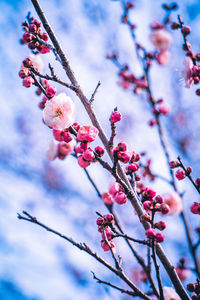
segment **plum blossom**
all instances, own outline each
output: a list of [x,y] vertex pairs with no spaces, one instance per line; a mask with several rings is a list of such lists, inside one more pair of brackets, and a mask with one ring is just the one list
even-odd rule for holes
[[98,133],[99,133],[97,128],[93,126],[89,125],[87,125],[80,127],[80,129],[78,131],[77,136],[77,140],[80,141],[84,141],[91,142],[95,140],[98,135]]
[[182,72],[182,75],[185,82],[185,87],[190,88],[191,88],[194,83],[193,77],[192,76],[192,72],[193,64],[192,59],[188,56],[186,56],[185,61],[184,68]]
[[68,96],[64,93],[61,93],[53,98],[46,102],[45,107],[43,111],[43,116],[45,124],[51,128],[58,130],[62,130],[72,125],[74,121],[74,104],[70,97]]
[[168,49],[172,40],[171,35],[164,29],[157,29],[159,30],[155,30],[150,36],[150,38],[152,42],[156,49],[160,52],[164,51]]
[[46,154],[47,154],[47,156],[48,160],[52,161],[53,160],[57,157],[58,151],[58,143],[54,140],[52,140],[49,145],[49,147]]
[[33,63],[34,68],[39,72],[41,73],[44,68],[44,63],[40,56],[41,55],[30,54],[29,58],[30,58]]
[[164,296],[164,300],[181,300],[181,299],[174,289],[171,287],[164,286],[163,289]]
[[170,192],[172,193],[167,193],[163,195],[164,199],[164,201],[170,208],[169,214],[172,215],[177,215],[181,212],[183,208],[182,204],[182,200],[178,193],[174,192]]

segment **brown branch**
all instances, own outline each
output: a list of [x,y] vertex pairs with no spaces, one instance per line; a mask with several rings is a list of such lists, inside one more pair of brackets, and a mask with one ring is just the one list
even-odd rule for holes
[[111,150],[113,147],[114,143],[114,139],[116,135],[116,126],[114,122],[110,121],[111,125],[111,136],[108,142],[108,144]]
[[156,252],[156,243],[154,239],[152,241],[152,256],[156,272],[156,275],[158,283],[160,294],[159,300],[164,300],[163,289],[161,279],[160,272],[160,268],[157,261]]
[[[45,15],[41,8],[38,0],[31,0],[34,7],[40,19],[52,42],[61,60],[64,69],[68,77],[73,85],[77,87],[79,86],[77,81],[73,73],[69,63],[50,25],[49,24]],[[160,245],[157,245],[157,252],[159,257],[161,261],[172,281],[179,296],[189,300],[190,299],[179,278],[173,266],[168,259],[164,251]],[[78,96],[85,108],[93,124],[99,131],[99,135],[111,159],[112,159],[112,154],[109,148],[108,140],[89,102],[85,95],[83,93],[80,86],[77,91]],[[133,190],[127,177],[122,169],[119,164],[120,175],[126,183],[129,188],[130,192],[128,195],[128,197],[137,213],[139,218],[144,212],[144,211],[136,194]],[[150,226],[146,223],[142,225],[146,228]]]
[[38,219],[32,216],[32,215],[25,211],[23,211],[24,216],[18,213],[18,217],[20,220],[24,220],[35,224],[58,236],[67,241],[79,249],[82,250],[87,253],[109,269],[110,270],[118,276],[130,287],[136,292],[138,296],[142,298],[142,299],[151,300],[151,298],[145,294],[130,281],[126,275],[122,271],[120,272],[99,256],[94,252],[84,243],[78,243],[73,240],[73,239],[68,237],[49,227],[37,220]]

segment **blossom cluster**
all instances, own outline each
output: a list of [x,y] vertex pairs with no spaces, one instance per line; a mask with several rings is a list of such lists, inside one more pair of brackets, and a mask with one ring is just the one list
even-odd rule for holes
[[106,215],[102,217],[98,217],[96,221],[96,223],[98,226],[98,230],[101,234],[102,239],[101,242],[101,247],[102,247],[104,251],[108,251],[112,248],[115,248],[115,243],[114,245],[112,238],[113,240],[113,234],[111,230],[114,219],[113,215],[111,214],[106,214]]

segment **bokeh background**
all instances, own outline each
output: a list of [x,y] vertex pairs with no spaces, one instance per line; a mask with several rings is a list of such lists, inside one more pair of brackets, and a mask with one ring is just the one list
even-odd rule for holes
[[[25,20],[28,11],[36,17],[31,1],[0,1],[0,88],[1,93],[0,136],[0,299],[9,300],[43,300],[112,299],[126,299],[126,297],[95,282],[90,271],[94,271],[97,276],[117,283],[118,279],[93,259],[56,237],[40,228],[17,219],[17,213],[26,210],[50,226],[80,242],[86,242],[102,256],[109,260],[109,254],[103,252],[100,246],[100,237],[96,227],[96,210],[105,215],[106,209],[88,181],[83,170],[78,166],[73,157],[69,157],[65,160],[49,162],[45,155],[52,137],[51,131],[43,124],[41,111],[38,107],[39,97],[35,95],[35,88],[25,89],[18,75],[22,60],[30,54],[28,48],[19,44],[22,33],[20,23]],[[41,0],[41,4],[70,61],[77,78],[85,93],[90,97],[99,79],[102,84],[96,96],[94,108],[108,135],[110,131],[108,119],[113,108],[117,106],[124,118],[118,126],[118,135],[116,141],[126,140],[130,149],[139,152],[146,151],[147,157],[152,159],[152,167],[154,172],[169,178],[166,162],[159,143],[156,129],[148,127],[148,122],[151,118],[151,112],[143,94],[137,97],[129,91],[122,90],[118,83],[117,68],[106,58],[106,54],[117,50],[122,63],[129,63],[135,74],[140,75],[141,70],[136,58],[135,50],[126,25],[121,24],[122,10],[119,1],[75,0],[55,0],[49,1]],[[182,38],[179,32],[172,32],[171,61],[165,68],[154,64],[151,74],[152,86],[155,98],[163,98],[171,106],[171,112],[168,117],[163,117],[162,121],[170,149],[171,158],[176,160],[177,154],[181,154],[187,164],[191,164],[194,170],[194,178],[200,173],[199,156],[200,143],[199,134],[200,125],[199,116],[200,99],[195,95],[194,88],[189,90],[184,87],[181,73],[184,68],[184,54],[181,48]],[[160,0],[135,0],[136,7],[131,13],[131,18],[137,26],[136,33],[138,41],[148,49],[153,49],[149,39],[150,30],[149,24],[156,20],[161,21],[164,16]],[[165,217],[168,225],[166,232],[167,240],[163,245],[173,263],[176,264],[180,258],[188,255],[188,249],[185,240],[183,226],[179,217]],[[185,22],[193,28],[192,33],[189,38],[195,52],[199,50],[200,1],[196,0],[190,1],[183,0],[179,3],[179,12]],[[129,203],[115,209],[120,212],[122,222],[129,233],[137,237],[144,234],[139,226]],[[193,201],[197,200],[198,196],[186,179],[179,187],[184,194],[184,210],[188,211],[187,218],[194,229],[198,223],[198,216],[191,215],[188,208]],[[88,168],[101,192],[107,191],[111,177],[96,164]],[[123,262],[129,276],[137,269],[136,262],[123,241],[116,243],[118,251],[124,258]],[[85,124],[90,122],[78,98],[69,91],[57,86],[57,91],[68,93],[74,100],[76,107],[76,121]],[[45,66],[44,72],[48,72],[48,62],[51,62],[60,78],[66,79],[62,69],[50,53],[42,56]],[[153,182],[146,182],[160,194],[169,192],[171,188],[160,180]],[[187,260],[188,266],[193,266],[189,256]],[[192,281],[195,277],[191,275],[187,282]],[[164,284],[170,285],[166,277]],[[172,16],[175,21],[177,12]],[[194,232],[194,239],[198,239]]]

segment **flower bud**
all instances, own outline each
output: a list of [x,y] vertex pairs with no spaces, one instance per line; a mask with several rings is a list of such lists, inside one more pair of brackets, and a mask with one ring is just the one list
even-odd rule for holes
[[189,26],[183,26],[181,30],[182,34],[185,36],[187,36],[189,33],[190,35],[191,29]]
[[124,192],[117,192],[114,196],[114,201],[116,202],[120,205],[125,204],[127,200],[127,198]]
[[159,233],[157,233],[156,236],[156,241],[159,243],[163,242],[165,238],[165,236],[163,234]]
[[46,93],[49,98],[53,98],[55,96],[56,92],[56,88],[52,86],[48,86],[46,89]]
[[31,87],[31,86],[34,82],[33,78],[31,77],[25,77],[23,80],[23,86],[29,88],[27,87]]
[[105,151],[103,147],[97,146],[95,149],[96,154],[100,157],[102,157]]
[[175,175],[178,180],[183,180],[186,176],[186,174],[184,170],[180,169],[178,169]]
[[95,156],[94,153],[92,149],[87,149],[85,152],[84,150],[83,157],[85,160],[90,162],[94,160]]
[[114,201],[113,200],[110,194],[108,193],[103,193],[102,195],[102,199],[105,204],[108,205],[112,205]]
[[162,203],[160,207],[160,210],[163,215],[164,213],[164,215],[169,213],[170,209],[168,205],[164,203]]
[[155,229],[151,228],[150,228],[146,230],[145,234],[147,238],[152,238],[156,236],[156,232]]
[[114,216],[111,214],[106,214],[104,217],[105,222],[108,223],[113,223],[114,219]]
[[161,231],[165,229],[166,227],[166,223],[164,221],[160,221],[160,222],[155,223],[154,227],[155,225],[155,229],[156,228],[160,230]]
[[121,113],[120,112],[116,110],[117,111],[112,112],[111,117],[110,118],[111,122],[115,123],[120,121],[122,117]]
[[170,164],[169,165],[171,169],[172,169],[176,168],[180,166],[180,163],[177,161],[172,161],[168,163]]

